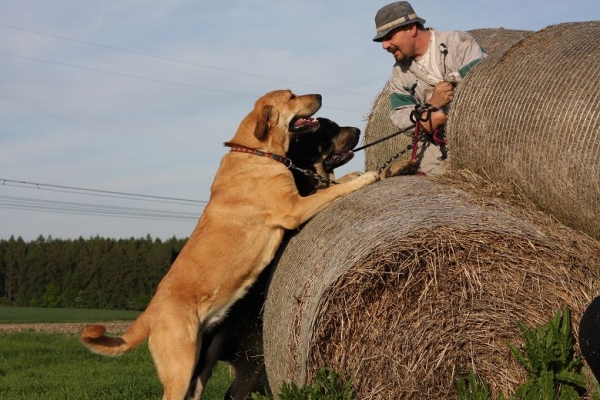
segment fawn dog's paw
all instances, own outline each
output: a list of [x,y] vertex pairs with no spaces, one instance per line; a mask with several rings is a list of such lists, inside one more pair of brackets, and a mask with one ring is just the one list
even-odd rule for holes
[[419,166],[419,161],[412,159],[407,159],[409,160],[404,160],[393,163],[382,171],[380,175],[381,180],[382,179],[397,176],[410,175],[414,175],[417,173]]
[[366,181],[366,184],[370,184],[375,182],[379,180],[380,178],[378,173],[374,171],[368,171],[361,175],[357,178],[355,179],[362,179]]

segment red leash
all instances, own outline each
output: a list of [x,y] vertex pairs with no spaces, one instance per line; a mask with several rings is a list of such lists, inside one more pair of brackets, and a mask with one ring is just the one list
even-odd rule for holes
[[[420,124],[416,123],[414,133],[412,150],[411,159],[416,159],[416,157],[418,149],[418,145],[420,134],[419,129],[419,125]],[[434,142],[440,145],[446,145],[447,141],[439,137],[439,128],[433,132],[433,133],[432,137]]]
[[413,144],[412,148],[411,159],[415,160],[417,158],[417,154],[419,138],[420,135],[419,130],[419,124],[417,120],[415,123],[415,127],[413,139]]

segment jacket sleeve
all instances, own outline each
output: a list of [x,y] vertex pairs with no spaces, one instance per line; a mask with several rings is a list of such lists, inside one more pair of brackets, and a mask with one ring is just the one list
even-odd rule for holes
[[471,69],[486,57],[487,55],[484,50],[469,33],[458,31],[452,32],[452,36],[448,41],[449,43],[447,64],[450,64],[453,71],[448,79],[451,81],[458,82],[462,80],[468,72]]
[[393,69],[392,76],[390,80],[390,97],[391,111],[390,116],[392,123],[400,129],[405,129],[414,124],[410,120],[410,115],[417,101],[414,95],[414,87],[409,83],[404,81],[402,74],[402,68],[397,65]]

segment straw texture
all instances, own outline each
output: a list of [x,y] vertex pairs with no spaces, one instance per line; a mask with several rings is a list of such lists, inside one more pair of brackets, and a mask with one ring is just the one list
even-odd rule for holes
[[467,168],[486,175],[493,180],[516,185],[544,210],[565,224],[582,231],[596,238],[600,238],[600,100],[600,45],[600,21],[553,25],[528,36],[505,52],[491,57],[470,72],[457,90],[452,105],[446,130],[455,168]]
[[283,381],[311,382],[319,366],[329,366],[354,378],[357,399],[391,399],[456,398],[456,380],[472,369],[489,380],[493,389],[511,393],[518,384],[526,380],[525,372],[509,354],[507,342],[519,344],[521,339],[516,323],[520,319],[529,326],[545,322],[557,310],[569,305],[573,312],[573,321],[578,321],[585,306],[599,290],[600,243],[561,225],[532,208],[530,212],[511,205],[524,199],[498,200],[503,189],[473,174],[467,179],[433,181],[423,177],[400,177],[383,180],[336,202],[311,220],[290,240],[277,265],[268,293],[264,314],[265,361],[271,388],[279,388]]

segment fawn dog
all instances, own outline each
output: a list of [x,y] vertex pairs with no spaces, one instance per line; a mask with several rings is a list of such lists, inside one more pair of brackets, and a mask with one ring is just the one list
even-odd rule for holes
[[[230,309],[227,314],[218,324],[203,332],[200,356],[193,375],[188,395],[189,399],[200,400],[202,391],[212,374],[213,369],[219,360],[227,362],[234,372],[234,380],[228,389],[224,398],[228,400],[245,400],[252,391],[256,390],[264,392],[266,384],[263,350],[262,311],[269,278],[275,266],[271,263],[261,274],[245,296],[237,301]],[[325,178],[333,179],[334,169],[343,165],[352,159],[352,149],[358,144],[361,132],[359,128],[348,126],[340,126],[330,119],[318,117],[319,127],[314,133],[296,136],[291,142],[286,155],[293,165],[308,173],[292,168],[296,186],[301,196],[307,196],[325,187],[313,174],[318,174]]]
[[305,197],[300,196],[285,157],[291,138],[300,134],[309,134],[318,128],[318,121],[311,116],[320,109],[322,101],[321,94],[296,95],[287,89],[268,93],[257,100],[252,111],[242,120],[234,137],[224,144],[231,149],[223,158],[212,185],[210,199],[187,243],[161,282],[147,308],[120,338],[105,336],[105,327],[101,325],[90,325],[83,328],[80,337],[81,342],[93,352],[109,356],[120,355],[132,349],[148,338],[149,346],[163,389],[163,400],[185,399],[200,349],[202,331],[223,318],[230,306],[244,294],[274,257],[286,230],[296,229],[335,200],[378,180],[377,173],[368,172],[342,184],[332,186]]

